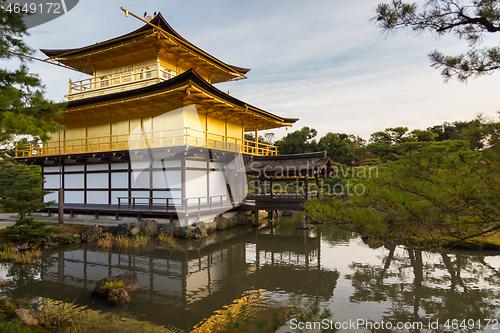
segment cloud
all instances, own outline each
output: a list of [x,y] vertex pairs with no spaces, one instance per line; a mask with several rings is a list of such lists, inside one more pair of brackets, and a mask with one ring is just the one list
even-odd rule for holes
[[[328,132],[352,133],[367,138],[371,133],[393,126],[407,126],[413,128],[424,128],[447,121],[472,119],[479,111],[492,116],[499,109],[500,103],[494,88],[498,87],[499,73],[471,81],[466,85],[453,82],[444,85],[438,71],[430,68],[427,54],[437,49],[447,54],[461,54],[466,48],[466,43],[447,35],[437,39],[431,36],[413,37],[403,32],[383,36],[370,20],[375,14],[374,9],[381,0],[337,1],[324,0],[310,1],[264,0],[246,1],[217,0],[209,2],[195,0],[187,2],[178,0],[169,1],[151,0],[146,3],[129,0],[82,1],[70,12],[55,20],[31,30],[32,35],[27,41],[33,48],[70,48],[89,45],[127,33],[140,27],[142,23],[130,17],[126,18],[118,7],[122,6],[140,15],[160,11],[175,30],[194,44],[223,61],[233,65],[251,68],[247,80],[216,85],[220,89],[226,91],[248,103],[284,117],[297,117],[301,119],[292,130],[307,126],[317,129],[320,137]],[[86,76],[39,63],[30,63],[32,70],[39,73],[47,88],[47,96],[58,101],[67,93],[68,79],[77,80]],[[498,45],[498,37],[492,35],[485,41],[486,45]],[[288,132],[282,130],[275,130],[277,139]]]

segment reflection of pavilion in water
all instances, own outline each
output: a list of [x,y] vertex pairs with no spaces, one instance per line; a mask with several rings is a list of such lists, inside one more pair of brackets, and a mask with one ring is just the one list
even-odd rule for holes
[[129,311],[145,315],[153,322],[160,324],[170,323],[182,328],[190,328],[204,318],[211,316],[213,312],[230,303],[249,290],[262,289],[273,291],[297,292],[329,298],[333,293],[338,276],[337,272],[322,269],[320,257],[320,239],[310,237],[306,232],[299,236],[283,236],[268,234],[259,234],[259,230],[238,232],[233,231],[227,238],[219,234],[211,234],[212,238],[190,243],[192,246],[174,250],[156,248],[144,253],[134,255],[114,252],[97,252],[85,248],[56,254],[51,257],[51,262],[41,270],[41,280],[36,288],[37,295],[59,299],[78,298],[77,303],[82,304],[90,303],[92,299],[82,296],[89,289],[93,289],[97,281],[107,276],[117,275],[132,270],[137,272],[141,288],[132,295],[132,302],[128,306]]

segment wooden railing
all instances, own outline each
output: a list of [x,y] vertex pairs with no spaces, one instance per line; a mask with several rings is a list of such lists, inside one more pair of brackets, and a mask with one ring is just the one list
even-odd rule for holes
[[[209,209],[221,208],[230,205],[232,206],[231,198],[228,194],[224,195],[211,196],[187,198],[164,198],[142,197],[117,197],[118,201],[118,209],[130,209],[134,210],[147,208],[149,211],[153,208],[163,208],[166,212],[184,210],[199,211]],[[161,203],[155,203],[155,201],[161,201]],[[181,202],[180,205],[173,202]]]
[[100,137],[94,137],[70,140],[62,140],[59,142],[51,142],[42,146],[25,146],[21,149],[16,148],[15,157],[18,158],[40,156],[49,156],[100,152],[130,150],[181,146],[185,145],[199,147],[210,148],[210,149],[255,155],[277,155],[277,147],[262,143],[200,130],[184,127],[184,128],[116,135],[111,135]]
[[137,69],[111,74],[104,76],[91,78],[73,82],[69,80],[69,94],[87,92],[91,90],[104,89],[114,86],[122,85],[126,85],[131,83],[144,81],[153,79],[161,81],[170,79],[176,75],[175,71],[160,69],[158,76],[158,71],[156,67],[149,68],[149,66]]

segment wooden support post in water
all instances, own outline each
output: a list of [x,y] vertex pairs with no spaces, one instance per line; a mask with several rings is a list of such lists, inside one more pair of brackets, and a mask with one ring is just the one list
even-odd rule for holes
[[319,178],[317,174],[316,176],[316,183],[317,195],[317,199],[321,198],[320,197],[320,193],[319,182]]
[[61,188],[58,193],[58,224],[61,225],[63,224],[64,220],[63,213],[64,215],[64,190]]

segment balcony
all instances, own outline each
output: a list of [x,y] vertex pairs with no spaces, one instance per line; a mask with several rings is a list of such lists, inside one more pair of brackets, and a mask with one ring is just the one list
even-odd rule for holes
[[115,151],[182,146],[204,147],[217,150],[248,154],[253,155],[277,155],[277,147],[262,143],[218,134],[194,129],[187,127],[160,131],[155,131],[132,134],[114,135],[73,140],[63,140],[60,142],[53,141],[42,146],[25,146],[24,149],[16,149],[15,154],[15,158],[51,156]]
[[65,96],[70,100],[78,98],[90,97],[99,95],[118,92],[126,90],[136,89],[138,88],[168,80],[177,75],[175,71],[162,66],[160,69],[153,67],[145,67],[116,73],[100,77],[95,77],[73,82],[69,80],[69,94]]

